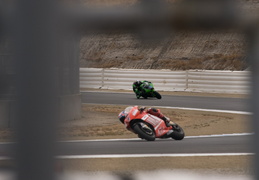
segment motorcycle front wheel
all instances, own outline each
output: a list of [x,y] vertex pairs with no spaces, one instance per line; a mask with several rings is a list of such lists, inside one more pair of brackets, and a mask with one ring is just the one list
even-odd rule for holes
[[171,133],[171,137],[176,140],[182,140],[185,136],[184,130],[177,124],[176,123],[172,125],[173,129],[173,132]]
[[155,139],[155,134],[153,130],[148,126],[145,123],[141,122],[137,122],[133,127],[134,132],[137,134],[138,134],[139,137],[148,141],[154,141]]
[[161,99],[163,97],[156,91],[153,92],[155,96],[157,99]]

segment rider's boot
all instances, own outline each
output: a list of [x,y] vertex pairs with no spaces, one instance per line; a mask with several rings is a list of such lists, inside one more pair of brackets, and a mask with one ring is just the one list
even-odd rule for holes
[[138,100],[140,97],[140,93],[138,91],[136,92],[135,93]]
[[166,134],[167,136],[171,136],[174,131],[173,130],[169,130]]

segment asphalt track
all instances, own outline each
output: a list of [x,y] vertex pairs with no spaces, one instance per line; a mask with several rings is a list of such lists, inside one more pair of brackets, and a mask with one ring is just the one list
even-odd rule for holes
[[137,99],[133,93],[121,93],[99,92],[82,92],[82,103],[106,104],[128,105],[151,106],[179,107],[189,108],[210,109],[237,111],[242,111],[249,112],[248,99],[242,98],[231,98],[213,97],[183,96],[179,96],[163,95],[161,100],[154,98],[142,99],[144,98]]
[[[129,139],[107,140],[97,140],[93,141],[89,140],[81,141],[69,141],[59,142],[57,156],[81,156],[85,155],[89,156],[100,155],[129,155],[160,154],[193,154],[197,153],[202,154],[215,154],[238,153],[236,154],[245,153],[253,153],[251,146],[252,138],[252,134],[237,134],[235,135],[225,135],[202,137],[187,137],[180,141],[169,139],[159,139],[151,142],[139,139]],[[8,152],[8,154],[4,154],[0,153],[0,157],[9,156],[13,156],[12,150],[14,150],[14,143],[0,143],[1,152]]]
[[124,154],[171,154],[178,153],[176,154],[185,153],[191,154],[196,153],[252,153],[251,146],[250,147],[251,139],[251,135],[244,135],[240,136],[232,136],[210,137],[205,137],[187,138],[181,141],[177,141],[170,139],[157,140],[153,142],[149,142],[144,140],[139,139],[135,139],[106,141],[94,141],[64,142],[60,144],[60,148],[62,151],[61,155],[101,155]]

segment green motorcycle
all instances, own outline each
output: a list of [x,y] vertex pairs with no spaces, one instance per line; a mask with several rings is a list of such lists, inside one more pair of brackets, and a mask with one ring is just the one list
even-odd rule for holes
[[163,97],[156,91],[155,91],[153,83],[146,81],[144,82],[140,85],[140,96],[137,97],[139,98],[141,96],[146,99],[149,97],[157,97],[155,98],[160,99]]

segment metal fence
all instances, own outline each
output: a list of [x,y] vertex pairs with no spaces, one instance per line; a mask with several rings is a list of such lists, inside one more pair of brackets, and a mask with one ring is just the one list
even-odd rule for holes
[[[166,1],[152,0],[141,0],[134,6],[97,9],[89,8],[69,1],[41,0],[26,0],[22,1],[1,1],[1,41],[3,36],[11,36],[11,40],[14,41],[14,60],[15,74],[19,74],[15,78],[14,84],[16,88],[16,96],[17,139],[18,143],[16,147],[17,179],[22,180],[47,180],[55,179],[53,168],[55,149],[55,130],[59,107],[57,98],[60,94],[58,90],[61,82],[57,73],[57,65],[63,61],[56,61],[62,58],[63,50],[61,45],[64,45],[63,38],[68,36],[79,35],[96,31],[104,33],[115,30],[136,33],[142,38],[143,42],[147,42],[152,38],[157,40],[166,36],[165,32],[179,30],[189,30],[191,31],[199,29],[208,30],[223,30],[229,28],[240,30],[247,34],[249,45],[248,57],[251,68],[252,75],[251,81],[252,89],[250,106],[253,112],[253,125],[255,133],[254,138],[254,148],[256,153],[254,163],[254,169],[258,169],[259,165],[259,144],[256,142],[259,137],[258,133],[259,85],[259,46],[258,19],[256,14],[243,13],[237,9],[236,1],[230,0],[183,0],[173,6],[166,4]],[[256,170],[255,179],[259,179],[259,172]],[[1,81],[1,89],[5,88],[3,80]],[[121,179],[130,179],[128,176]],[[70,86],[76,88],[74,84]]]
[[137,80],[142,79],[150,81],[155,84],[155,90],[166,91],[177,91],[196,92],[219,93],[228,93],[245,94],[249,94],[250,88],[250,71],[223,71],[197,70],[179,71],[163,70],[159,70],[127,69],[112,69],[90,68],[80,68],[80,88],[83,89],[85,88],[102,89],[132,90],[132,83]]

